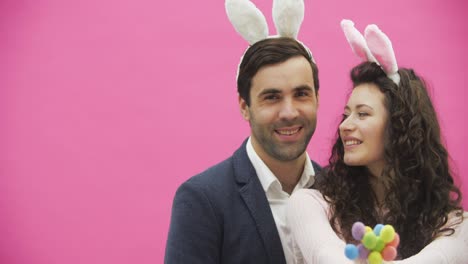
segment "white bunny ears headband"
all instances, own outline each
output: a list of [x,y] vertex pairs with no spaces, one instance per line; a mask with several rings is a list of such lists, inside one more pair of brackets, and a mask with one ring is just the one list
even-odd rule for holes
[[[268,26],[265,18],[261,11],[249,0],[226,0],[225,5],[227,15],[231,23],[235,29],[250,45],[254,45],[258,41],[265,39],[269,37]],[[272,11],[274,24],[277,30],[278,36],[296,39],[304,17],[304,0],[273,0],[273,9]],[[301,43],[304,47],[306,46]]]
[[400,76],[398,72],[398,67],[391,41],[375,24],[368,25],[365,30],[364,36],[354,27],[354,23],[350,20],[341,20],[341,26],[346,37],[346,38],[355,54],[364,61],[376,62],[383,70],[391,80],[399,86]]

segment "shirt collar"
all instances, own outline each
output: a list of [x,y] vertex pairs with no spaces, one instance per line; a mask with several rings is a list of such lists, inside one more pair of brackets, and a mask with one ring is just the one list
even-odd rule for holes
[[[277,186],[281,186],[280,182],[263,161],[258,155],[254,149],[251,141],[250,136],[246,145],[246,150],[249,158],[254,168],[262,186],[266,193],[275,182]],[[306,151],[306,158],[303,172],[300,179],[298,183],[294,188],[293,192],[299,189],[311,187],[313,185],[315,178],[314,179],[315,173],[310,157]]]

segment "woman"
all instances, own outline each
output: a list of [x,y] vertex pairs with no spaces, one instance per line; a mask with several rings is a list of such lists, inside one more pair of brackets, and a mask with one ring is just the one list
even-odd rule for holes
[[[397,263],[468,263],[468,223],[462,220],[467,217],[460,205],[461,193],[454,183],[448,163],[448,154],[440,139],[440,129],[437,117],[423,80],[411,69],[397,68],[390,40],[374,25],[366,30],[366,38],[346,35],[356,53],[365,55],[366,61],[351,70],[353,90],[344,109],[343,119],[338,130],[338,137],[333,147],[329,165],[316,185],[318,190],[302,190],[291,197],[288,209],[288,221],[292,231],[297,263],[353,263],[343,255],[345,243],[356,243],[351,234],[352,223],[359,221],[371,226],[381,223],[393,225],[400,237]],[[344,29],[356,33],[353,25],[345,21]]]

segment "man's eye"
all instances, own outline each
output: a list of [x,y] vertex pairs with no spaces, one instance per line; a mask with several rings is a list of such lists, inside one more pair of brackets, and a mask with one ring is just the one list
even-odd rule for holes
[[309,94],[309,93],[305,91],[300,91],[296,93],[296,96],[301,97],[310,95]]
[[266,100],[275,100],[279,99],[279,96],[277,95],[271,94],[273,95],[268,95],[263,98]]

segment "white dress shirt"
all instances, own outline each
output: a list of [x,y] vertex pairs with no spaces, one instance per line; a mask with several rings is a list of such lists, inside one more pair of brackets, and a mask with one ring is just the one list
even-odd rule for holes
[[[286,222],[286,207],[288,199],[291,196],[283,190],[280,182],[258,155],[254,149],[249,137],[246,147],[248,156],[254,168],[267,197],[281,241],[285,257],[287,263],[293,263],[294,259],[293,252],[293,243],[290,229]],[[299,181],[295,187],[292,193],[300,189],[307,188],[313,185],[315,172],[311,161],[306,151],[306,158],[303,172]]]

